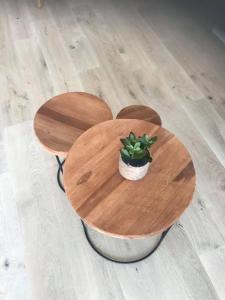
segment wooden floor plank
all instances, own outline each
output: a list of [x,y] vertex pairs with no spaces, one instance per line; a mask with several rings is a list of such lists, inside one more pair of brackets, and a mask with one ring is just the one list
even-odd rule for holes
[[225,262],[224,264],[225,258],[224,260],[225,254],[225,247],[219,247],[213,251],[206,253],[200,257],[201,260],[204,265],[205,269],[208,274],[208,275],[216,289],[220,299],[224,299],[225,297],[224,279],[225,275]]
[[225,120],[221,118],[219,114],[215,109],[208,99],[203,98],[197,101],[186,101],[182,104],[184,109],[187,113],[189,117],[193,122],[198,130],[206,141],[221,163],[225,168],[225,156],[224,152],[225,144]]
[[[207,20],[202,11],[193,9],[193,3],[187,3],[183,5],[176,0],[169,3],[165,1],[155,1],[147,2],[143,1],[139,8],[140,13],[160,38],[163,43],[173,55],[181,66],[183,67],[193,81],[203,93],[208,100],[214,105],[218,113],[224,118],[225,113],[224,106],[224,95],[225,89],[224,85],[225,69],[225,45],[213,35],[211,20]],[[221,19],[218,19],[218,25]],[[213,26],[217,25],[214,22]]]

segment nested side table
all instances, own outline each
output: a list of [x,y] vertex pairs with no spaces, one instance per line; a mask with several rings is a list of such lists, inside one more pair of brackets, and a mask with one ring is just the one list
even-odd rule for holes
[[[171,227],[189,205],[195,188],[195,172],[192,160],[190,155],[182,143],[172,133],[161,127],[145,121],[126,119],[118,119],[101,123],[89,129],[78,138],[73,145],[66,160],[64,168],[64,183],[66,193],[74,209],[81,219],[86,236],[91,246],[97,253],[111,261],[122,263],[130,263],[139,261],[151,255],[159,246]],[[139,181],[130,181],[123,178],[118,171],[119,150],[121,146],[120,139],[126,137],[132,130],[137,136],[145,133],[151,136],[158,135],[158,141],[152,148],[153,161],[147,175]],[[101,252],[89,236],[87,227],[93,228],[104,235],[122,239],[140,239],[161,234],[161,237],[155,247],[142,257],[133,260],[123,261],[118,260],[105,253]]]
[[132,105],[125,107],[117,114],[116,119],[137,119],[147,121],[160,126],[162,125],[161,119],[159,115],[156,111],[151,108],[147,106],[141,105]]
[[62,190],[65,191],[60,179],[60,172],[63,173],[63,166],[64,160],[61,162],[59,158],[60,156],[65,158],[74,142],[81,134],[91,127],[101,122],[112,119],[112,114],[111,110],[103,100],[92,94],[81,92],[71,92],[59,95],[52,98],[42,105],[37,112],[34,119],[34,130],[41,144],[51,153],[55,155],[59,166],[57,176],[58,182]]

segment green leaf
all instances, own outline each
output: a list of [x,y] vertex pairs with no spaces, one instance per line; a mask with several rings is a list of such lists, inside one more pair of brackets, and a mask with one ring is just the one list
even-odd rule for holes
[[133,151],[134,149],[135,148],[131,145],[127,145],[126,148],[128,151]]
[[122,148],[121,150],[121,154],[127,157],[130,157],[129,153],[126,149]]
[[139,148],[140,148],[141,144],[141,142],[136,142],[134,146],[134,149]]
[[129,145],[131,144],[128,138],[124,138],[126,139],[120,139],[121,142],[124,146]]
[[157,136],[152,137],[149,141],[149,145],[153,145],[157,140]]
[[133,143],[137,142],[136,141],[136,137],[134,133],[132,132],[130,132],[129,136],[129,140]]
[[140,141],[143,146],[148,145],[149,139],[147,135],[145,134],[141,137],[139,137],[139,143]]
[[144,134],[143,137],[146,142],[150,141],[149,140],[149,136],[146,134]]

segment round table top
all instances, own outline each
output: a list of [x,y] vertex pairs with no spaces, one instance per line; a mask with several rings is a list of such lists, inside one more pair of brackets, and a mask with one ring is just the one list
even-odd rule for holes
[[82,92],[70,92],[53,97],[40,107],[35,116],[34,123],[34,129],[37,136],[41,143],[47,150],[56,155],[62,156],[66,156],[74,141],[85,131],[94,125],[104,121],[112,119],[112,112],[106,103],[101,99],[96,96]]
[[161,119],[159,115],[156,111],[151,108],[147,106],[141,105],[132,105],[125,107],[117,114],[116,118],[119,119],[135,119],[144,120],[153,123],[157,125],[161,125]]
[[[64,166],[64,182],[66,193],[71,202],[73,207],[82,220],[90,226],[111,236],[123,238],[139,238],[160,233],[173,224],[180,216],[190,202],[195,188],[195,172],[191,157],[182,143],[169,131],[161,127],[142,120],[118,119],[101,123],[89,129],[76,140],[69,153]],[[157,142],[152,146],[151,150],[153,161],[147,174],[143,179],[136,181],[125,180],[118,172],[119,151],[121,147],[120,139],[129,135],[131,130],[138,136],[145,133],[151,136],[158,136]]]

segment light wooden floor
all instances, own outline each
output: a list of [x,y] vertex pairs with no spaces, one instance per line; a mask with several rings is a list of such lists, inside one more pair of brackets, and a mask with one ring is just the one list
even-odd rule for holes
[[[40,10],[35,7],[35,0],[2,0],[0,11],[0,158],[0,299],[25,300],[75,299],[82,300],[148,300],[225,299],[225,81],[225,46],[211,32],[211,26],[192,6],[183,7],[178,3],[175,7],[174,1],[132,0],[46,0],[45,6]],[[160,249],[150,259],[134,265],[117,265],[104,261],[91,250],[84,237],[78,217],[74,213],[65,196],[57,186],[55,175],[57,166],[55,159],[39,146],[32,129],[32,121],[35,111],[45,100],[58,93],[78,90],[88,91],[106,99],[115,115],[124,105],[138,103],[147,104],[158,111],[162,118],[164,126],[176,134],[183,142],[192,154],[197,173],[197,189],[192,204],[169,234]]]

